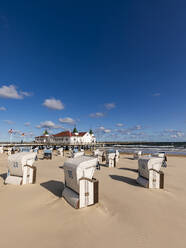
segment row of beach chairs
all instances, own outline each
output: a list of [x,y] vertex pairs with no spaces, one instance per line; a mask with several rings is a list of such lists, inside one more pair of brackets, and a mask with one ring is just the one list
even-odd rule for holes
[[[66,161],[64,164],[65,187],[62,194],[63,198],[72,206],[75,208],[81,208],[89,206],[94,204],[99,201],[98,197],[99,193],[99,182],[93,176],[98,164],[103,162],[104,159],[108,163],[109,167],[115,167],[119,158],[119,152],[110,152],[94,151],[93,156],[85,156],[83,151],[81,152],[77,152],[76,155]],[[31,151],[33,152],[22,152],[11,155],[8,158],[8,171],[7,176],[5,180],[5,184],[10,184],[19,185],[30,184],[35,183],[36,179],[36,174],[37,170],[34,164],[38,153]],[[138,175],[137,182],[141,185],[147,188],[156,189],[160,189],[164,187],[164,175],[161,169],[163,162],[164,158],[160,156],[141,156],[138,160]]]

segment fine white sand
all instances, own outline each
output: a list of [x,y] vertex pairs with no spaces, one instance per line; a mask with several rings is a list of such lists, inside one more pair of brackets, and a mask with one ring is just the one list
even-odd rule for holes
[[65,159],[61,157],[54,156],[52,160],[38,160],[35,164],[37,167],[37,183],[33,185],[16,186],[10,185],[4,185],[4,179],[7,169],[7,155],[0,153],[0,247],[4,248],[8,247],[47,248],[90,247],[88,248],[102,247],[153,248],[157,247],[170,248],[186,248],[186,158],[182,157],[168,157],[168,167],[164,169],[165,175],[165,190],[151,190],[141,187],[136,184],[137,172],[137,162],[131,159],[126,155],[122,155],[117,168],[111,168],[101,167],[101,171],[96,171],[95,176],[99,181],[100,194],[99,195],[100,202],[92,207],[76,210],[71,207],[61,196],[63,186],[64,178],[62,166]]

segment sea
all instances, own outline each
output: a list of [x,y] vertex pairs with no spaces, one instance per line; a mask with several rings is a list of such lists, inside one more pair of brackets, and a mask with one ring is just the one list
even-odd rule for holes
[[167,145],[155,144],[157,145],[151,144],[131,144],[108,146],[107,144],[104,148],[104,149],[109,150],[117,150],[121,153],[134,154],[135,152],[142,151],[142,153],[147,154],[151,154],[156,153],[163,152],[168,155],[186,155],[186,142],[183,142],[179,143],[175,142]]

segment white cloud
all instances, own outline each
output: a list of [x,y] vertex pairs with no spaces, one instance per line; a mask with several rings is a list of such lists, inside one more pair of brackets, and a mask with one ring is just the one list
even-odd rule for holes
[[36,128],[42,128],[53,129],[57,129],[64,128],[60,125],[57,125],[51,121],[43,121],[45,122],[41,122],[38,126],[37,124]]
[[103,132],[106,133],[110,133],[112,131],[109,129],[104,129]]
[[18,92],[15,86],[13,85],[7,86],[5,85],[1,87],[0,90],[0,98],[4,98],[17,99],[23,99],[25,95],[26,96],[28,96],[31,94],[27,92]]
[[105,106],[105,108],[109,110],[110,110],[116,107],[115,103],[107,103],[103,105]]
[[24,126],[30,126],[31,123],[30,122],[26,122],[25,121]]
[[140,125],[137,125],[133,127],[128,130],[134,131],[135,130],[140,130],[144,128]]
[[177,135],[179,137],[183,137],[185,134],[183,132],[179,132],[178,130]]
[[171,138],[178,138],[177,135],[170,135]]
[[157,97],[161,95],[160,93],[154,93],[153,96]]
[[28,96],[26,97],[31,96],[31,93],[27,92],[25,92],[21,91],[20,93],[24,96]]
[[64,109],[64,106],[62,102],[61,101],[54,98],[50,98],[52,99],[46,99],[43,104],[43,106],[47,107],[48,108],[56,110],[60,110]]
[[4,122],[6,122],[8,124],[14,124],[14,122],[10,120],[4,120]]
[[99,126],[101,127],[98,127],[95,131],[96,134],[100,136],[101,135],[103,135],[107,133],[111,133],[111,129],[107,129],[103,126]]
[[95,118],[103,117],[104,115],[104,113],[98,112],[90,114],[90,117]]
[[67,117],[65,118],[59,118],[59,122],[63,123],[64,124],[74,124],[75,122],[75,120],[71,119],[73,118]]
[[170,135],[171,138],[181,138],[185,136],[185,133],[181,131],[173,129],[165,129],[163,135],[166,135],[164,134],[169,135]]
[[117,123],[116,126],[121,127],[124,125],[121,123]]
[[0,109],[0,111],[6,111],[7,109],[5,107],[1,106]]
[[101,126],[97,129],[101,130],[105,130],[105,127]]

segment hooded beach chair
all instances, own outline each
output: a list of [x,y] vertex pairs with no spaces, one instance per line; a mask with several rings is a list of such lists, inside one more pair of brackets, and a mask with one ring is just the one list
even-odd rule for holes
[[95,149],[97,150],[93,150],[93,156],[98,156],[99,152],[99,149]]
[[77,158],[72,158],[65,162],[63,167],[64,169],[65,183],[65,187],[63,191],[62,195],[67,202],[76,209],[79,208],[88,207],[86,206],[92,205],[98,202],[98,181],[95,179],[93,177],[97,164],[98,161],[97,158],[88,156],[81,156]]
[[163,159],[164,158],[154,157],[144,156],[138,159],[138,175],[137,182],[142,186],[143,186],[147,188],[156,189],[164,188],[164,173],[161,171],[160,170],[162,165]]
[[98,154],[98,163],[101,164],[106,160],[105,153],[105,151],[100,151],[99,149]]
[[114,152],[106,152],[106,163],[108,166],[109,167],[116,167],[117,165],[118,159],[119,161],[119,157],[118,153]]
[[3,147],[1,145],[0,149],[0,153],[1,155],[4,151]]
[[63,156],[64,152],[63,151],[63,147],[59,147],[61,148],[58,148],[57,153],[59,156]]
[[115,151],[115,153],[116,165],[116,167],[119,160],[120,154],[118,150]]
[[45,149],[44,152],[43,159],[52,159],[52,150],[50,149]]
[[36,177],[36,168],[37,167],[33,166],[37,154],[36,153],[26,152],[21,152],[9,156],[8,159],[8,171],[7,176],[5,180],[5,184],[12,184],[16,185],[29,184],[35,183]]
[[135,153],[134,151],[133,159],[138,160],[142,155],[142,151],[136,151]]

